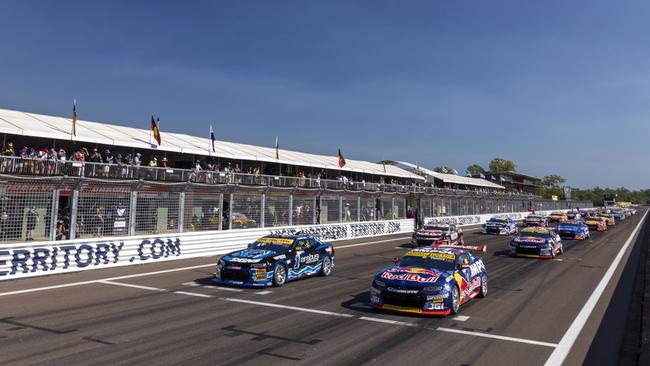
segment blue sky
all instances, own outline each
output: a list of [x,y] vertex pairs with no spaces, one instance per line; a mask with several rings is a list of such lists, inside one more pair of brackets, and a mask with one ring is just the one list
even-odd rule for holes
[[277,134],[283,148],[335,155],[339,146],[347,158],[375,161],[386,159],[404,160],[431,167],[444,164],[463,172],[470,163],[486,165],[496,155],[514,160],[522,172],[540,176],[555,173],[566,177],[572,186],[649,187],[650,125],[650,4],[646,1],[371,1],[102,1],[26,1],[2,0],[0,8],[0,107],[56,115],[69,115],[72,98],[77,98],[80,118],[147,128],[151,112],[161,115],[161,129],[207,136],[209,123],[213,125],[219,139],[272,146]]

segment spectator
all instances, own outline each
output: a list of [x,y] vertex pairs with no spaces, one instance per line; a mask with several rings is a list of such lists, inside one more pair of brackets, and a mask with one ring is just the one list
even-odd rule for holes
[[0,240],[7,240],[9,237],[9,216],[5,208],[0,213]]
[[91,222],[91,226],[93,229],[93,235],[96,237],[101,237],[104,223],[104,218],[101,212],[101,208],[97,208],[95,213],[92,218]]
[[34,240],[33,235],[34,230],[39,221],[39,216],[34,206],[32,206],[28,213],[27,219],[27,223],[26,240],[28,241],[32,241]]
[[158,166],[157,159],[155,156],[151,158],[148,165],[150,167],[156,167]]
[[6,156],[14,156],[15,154],[14,147],[12,142],[7,143],[7,147],[3,149],[2,153]]
[[55,240],[64,240],[68,238],[68,230],[66,225],[65,224],[64,220],[61,219],[57,221],[56,229]]
[[141,165],[141,155],[140,153],[136,153],[134,158],[133,159],[133,166],[136,167],[140,167]]
[[162,162],[162,167],[167,168],[169,167],[168,160],[166,157],[163,157]]
[[88,160],[88,161],[94,163],[103,163],[103,160],[101,154],[100,155],[97,148],[94,148],[93,151],[92,156],[91,154]]

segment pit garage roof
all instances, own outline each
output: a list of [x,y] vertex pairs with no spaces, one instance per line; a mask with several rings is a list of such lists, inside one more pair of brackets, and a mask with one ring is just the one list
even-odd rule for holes
[[412,172],[418,171],[423,175],[439,179],[445,183],[456,184],[489,188],[498,189],[506,189],[502,186],[484,179],[468,177],[451,174],[439,173],[419,166],[411,163],[406,162],[396,161],[395,163],[401,167]]
[[[346,159],[346,167],[339,169],[337,156],[319,155],[280,149],[280,159],[275,160],[275,148],[250,145],[219,140],[215,141],[215,153],[211,152],[211,143],[209,139],[185,134],[166,132],[163,124],[161,129],[162,145],[151,144],[150,130],[78,119],[75,141],[97,144],[119,146],[142,149],[218,157],[237,160],[259,161],[337,170],[344,172],[352,172],[424,180],[421,176],[395,166],[379,164],[365,161]],[[0,133],[53,139],[70,140],[72,119],[4,109],[0,109]]]

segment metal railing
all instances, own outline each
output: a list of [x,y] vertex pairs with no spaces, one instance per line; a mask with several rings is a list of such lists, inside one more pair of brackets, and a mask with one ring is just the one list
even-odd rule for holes
[[160,182],[189,182],[211,184],[223,184],[270,187],[285,187],[380,192],[406,193],[440,195],[472,195],[479,196],[483,195],[539,199],[539,197],[531,194],[524,193],[506,192],[477,188],[473,190],[461,189],[440,188],[415,183],[409,184],[399,184],[345,180],[335,180],[310,177],[284,176],[238,173],[222,171],[198,170],[162,167],[136,166],[124,164],[110,164],[87,162],[51,160],[0,156],[0,174],[43,176],[59,176],[151,181]]

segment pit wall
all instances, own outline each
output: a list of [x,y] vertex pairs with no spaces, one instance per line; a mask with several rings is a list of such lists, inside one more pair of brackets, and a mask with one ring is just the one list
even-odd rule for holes
[[0,281],[21,278],[122,266],[218,255],[245,248],[247,244],[260,237],[271,234],[293,234],[298,232],[313,235],[324,241],[330,242],[346,239],[361,238],[403,233],[413,233],[415,225],[412,219],[403,219],[339,224],[312,225],[217,231],[206,231],[189,233],[102,238],[10,244],[0,245]]
[[[453,223],[459,226],[467,226],[483,224],[493,217],[502,218],[509,218],[517,220],[522,220],[532,212],[514,212],[512,213],[490,214],[476,215],[452,216],[428,217],[424,218],[424,223]],[[560,211],[567,212],[572,210],[566,209],[564,210],[546,210],[534,211],[538,214],[548,215],[553,212]]]

